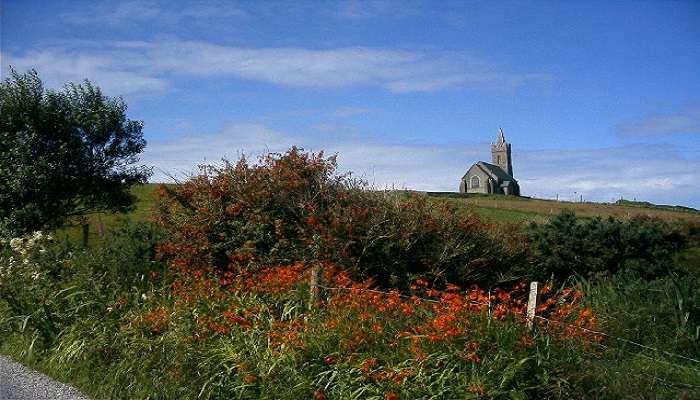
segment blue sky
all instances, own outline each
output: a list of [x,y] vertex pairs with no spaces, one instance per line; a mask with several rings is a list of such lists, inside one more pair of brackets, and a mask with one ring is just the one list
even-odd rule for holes
[[11,64],[20,71],[35,67],[49,88],[87,78],[98,84],[108,95],[125,97],[131,118],[143,120],[148,147],[141,160],[155,167],[155,180],[186,176],[199,163],[287,149],[291,144],[338,154],[342,170],[350,170],[377,186],[429,190],[456,190],[461,176],[474,161],[490,159],[488,147],[500,126],[513,146],[514,172],[524,195],[609,201],[620,197],[700,207],[700,2],[607,2],[330,1],[318,2],[48,1],[3,0],[0,51],[3,77]]

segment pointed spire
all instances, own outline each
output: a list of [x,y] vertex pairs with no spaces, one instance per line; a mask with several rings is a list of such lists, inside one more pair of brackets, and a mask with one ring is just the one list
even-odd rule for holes
[[504,134],[502,128],[499,127],[499,133],[497,139],[497,144],[500,144],[498,145],[505,143],[505,139]]

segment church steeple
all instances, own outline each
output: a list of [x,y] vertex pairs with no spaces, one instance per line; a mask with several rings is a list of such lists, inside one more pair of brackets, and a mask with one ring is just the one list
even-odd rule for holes
[[505,137],[502,128],[499,127],[499,133],[498,135],[496,144],[497,144],[501,145],[505,143]]
[[512,177],[513,173],[511,157],[511,145],[507,143],[502,129],[500,127],[497,137],[497,139],[495,143],[491,145],[492,160],[492,164],[496,165],[500,167],[505,171]]

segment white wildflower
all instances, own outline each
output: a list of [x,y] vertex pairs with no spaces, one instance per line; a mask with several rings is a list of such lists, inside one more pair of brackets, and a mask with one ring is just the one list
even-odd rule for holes
[[17,252],[21,247],[23,243],[23,239],[21,238],[12,238],[9,243],[10,243],[10,247],[11,247],[13,251]]

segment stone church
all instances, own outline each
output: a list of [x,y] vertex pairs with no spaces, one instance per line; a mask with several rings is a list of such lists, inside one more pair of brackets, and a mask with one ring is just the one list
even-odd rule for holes
[[511,144],[507,143],[503,131],[499,127],[499,132],[495,143],[491,145],[491,152],[492,158],[491,163],[479,161],[471,166],[461,180],[459,192],[464,193],[499,194],[520,196],[520,188],[513,176],[513,172],[511,154]]

